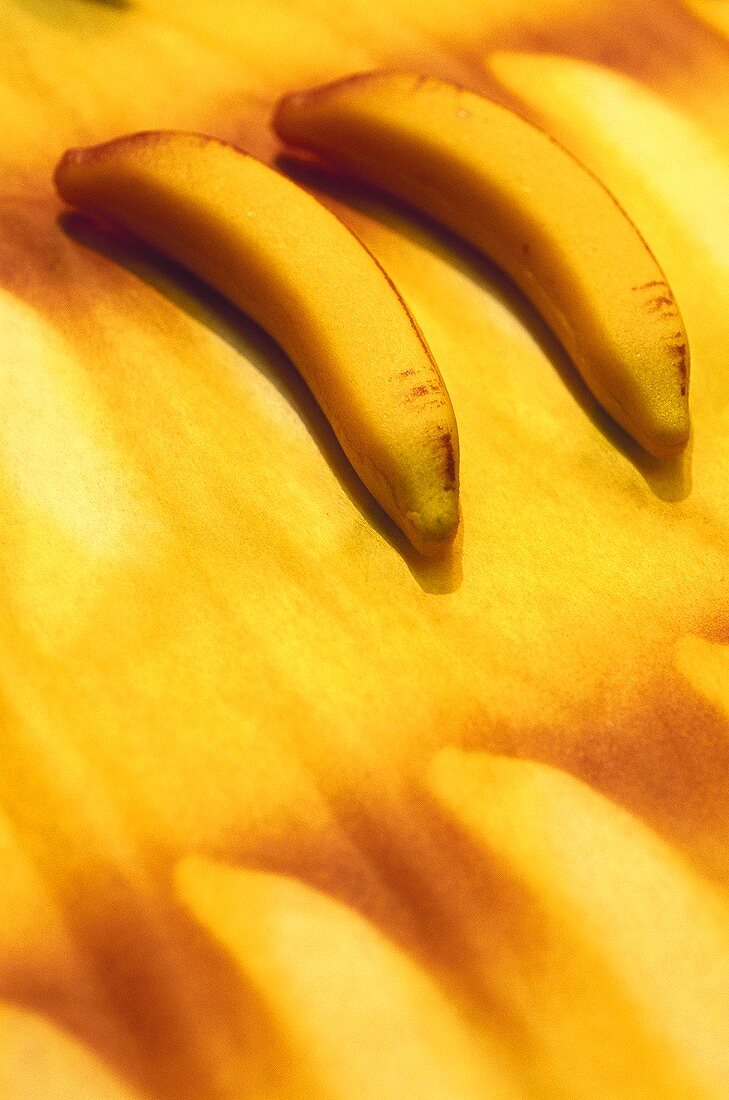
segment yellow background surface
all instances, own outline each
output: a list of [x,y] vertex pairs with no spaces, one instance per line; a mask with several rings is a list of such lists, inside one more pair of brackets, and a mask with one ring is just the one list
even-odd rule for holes
[[[723,0],[539,0],[381,0],[253,0],[180,4],[161,0],[8,0],[0,10],[0,898],[0,1090],[14,1098],[338,1098],[729,1097],[729,5]],[[693,437],[684,459],[668,465],[649,459],[601,412],[542,323],[498,270],[445,232],[373,192],[311,173],[302,178],[365,240],[401,290],[431,346],[452,397],[461,435],[463,527],[451,563],[422,562],[361,486],[304,385],[271,340],[206,287],[109,227],[63,209],[52,188],[52,168],[65,149],[148,128],[201,129],[282,165],[267,119],[279,95],[367,68],[415,68],[497,96],[555,135],[609,185],[652,247],[676,294],[691,341]]]

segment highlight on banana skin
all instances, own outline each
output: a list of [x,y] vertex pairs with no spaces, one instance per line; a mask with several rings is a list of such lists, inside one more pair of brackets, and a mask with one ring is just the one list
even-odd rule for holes
[[688,340],[677,305],[664,274],[645,241],[611,194],[576,158],[543,131],[500,104],[449,82],[404,72],[370,72],[285,97],[276,108],[272,126],[281,140],[400,198],[451,229],[488,256],[512,278],[554,332],[599,403],[647,452],[662,460],[679,454],[689,439],[688,382],[689,361]]
[[[55,184],[63,200],[116,222],[209,283],[271,334],[302,374],[362,482],[422,555],[440,555],[451,545],[459,524],[459,452],[456,419],[444,381],[409,309],[373,255],[336,216],[296,183],[234,146],[201,134],[156,130],[65,153],[56,170]],[[648,452],[661,459],[678,455],[688,442],[688,340],[671,289],[644,239],[607,189],[554,139],[505,107],[454,84],[409,73],[373,71],[283,98],[273,115],[273,126],[280,139],[395,195],[442,222],[494,260],[515,281],[555,333],[599,403]]]

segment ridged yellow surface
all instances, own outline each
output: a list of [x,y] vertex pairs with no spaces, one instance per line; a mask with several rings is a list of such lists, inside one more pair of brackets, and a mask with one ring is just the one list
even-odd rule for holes
[[[406,1096],[694,1099],[728,1096],[729,996],[729,536],[729,246],[723,214],[729,182],[727,39],[706,5],[558,0],[327,4],[319,0],[171,4],[168,0],[10,0],[0,12],[0,694],[3,767],[0,771],[0,1085],[8,1097],[60,1096],[290,1100]],[[500,97],[553,134],[608,185],[649,243],[679,301],[692,349],[692,440],[681,461],[652,461],[604,416],[544,327],[493,267],[445,233],[364,187],[298,170],[372,250],[406,299],[447,381],[460,431],[462,528],[449,561],[424,563],[353,478],[305,385],[275,345],[219,297],[125,236],[62,208],[50,176],[64,150],[152,127],[203,131],[244,146],[271,164],[280,149],[266,123],[280,95],[381,66],[426,72]]]

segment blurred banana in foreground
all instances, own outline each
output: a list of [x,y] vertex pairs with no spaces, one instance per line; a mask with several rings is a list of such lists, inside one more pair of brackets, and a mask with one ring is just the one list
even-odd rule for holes
[[626,431],[655,457],[668,458],[680,452],[689,438],[688,389],[688,341],[676,303],[660,267],[634,225],[602,184],[557,142],[507,108],[450,83],[406,73],[373,73],[356,76],[281,100],[274,115],[274,129],[285,143],[305,149],[400,197],[439,220],[489,256],[510,275],[555,333],[599,402]]
[[342,222],[308,193],[277,172],[231,145],[194,133],[152,132],[127,136],[93,148],[69,150],[56,169],[55,182],[62,199],[117,222],[207,281],[270,333],[300,370],[361,480],[421,553],[436,554],[446,549],[458,526],[458,435],[451,403],[433,358],[407,308],[379,264]]

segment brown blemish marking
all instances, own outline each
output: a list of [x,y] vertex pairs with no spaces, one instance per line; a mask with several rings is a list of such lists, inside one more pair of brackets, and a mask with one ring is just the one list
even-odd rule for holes
[[439,441],[445,452],[446,456],[446,461],[445,466],[447,479],[450,484],[455,483],[456,475],[456,468],[455,455],[452,440],[451,432],[439,426],[440,435]]
[[685,396],[687,392],[688,368],[688,347],[683,333],[680,331],[665,339],[666,347],[668,353],[676,363],[680,385],[681,396]]
[[634,291],[646,290],[654,287],[663,286],[668,288],[668,283],[664,280],[653,280],[646,283],[630,288]]
[[680,383],[680,391],[682,396],[685,396],[687,392],[687,347],[685,343],[677,345],[669,345],[670,352],[677,361],[677,366]]
[[[672,298],[665,295],[661,295],[649,300],[646,304],[646,308],[652,313],[658,312],[664,307],[673,307],[674,303]],[[675,312],[672,310],[670,315],[675,316]]]
[[429,387],[425,385],[421,385],[416,387],[411,390],[408,396],[408,400],[419,397],[424,396],[429,392]]
[[421,88],[429,83],[433,79],[427,74],[420,73],[416,75],[412,90],[413,93],[417,93]]

